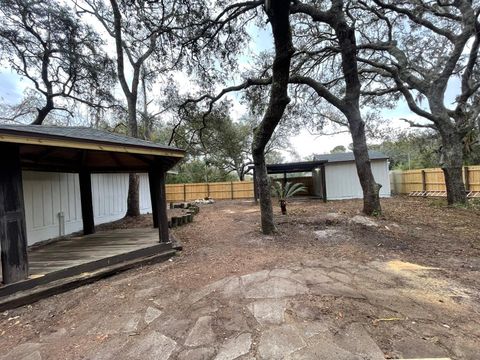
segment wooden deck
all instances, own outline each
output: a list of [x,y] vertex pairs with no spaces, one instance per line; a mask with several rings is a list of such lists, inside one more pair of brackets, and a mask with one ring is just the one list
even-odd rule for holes
[[100,278],[99,274],[107,274],[133,267],[137,263],[141,263],[153,258],[163,259],[174,254],[171,243],[159,243],[159,234],[158,229],[148,228],[136,228],[134,229],[122,229],[98,232],[94,234],[83,236],[74,236],[44,245],[33,247],[28,250],[29,270],[29,275],[28,279],[0,287],[0,306],[3,298],[22,292],[31,292],[38,288],[52,287],[56,282],[61,286],[70,282],[77,282],[80,277],[84,284],[89,277],[93,279]]
[[72,237],[35,248],[35,246],[28,251],[29,269],[29,277],[32,278],[43,276],[48,273],[114,256],[153,246],[159,244],[158,229],[148,228],[123,229],[108,231],[104,231],[89,235]]

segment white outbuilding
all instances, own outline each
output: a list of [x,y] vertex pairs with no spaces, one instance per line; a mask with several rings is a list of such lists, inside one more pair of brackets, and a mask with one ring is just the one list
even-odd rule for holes
[[[364,197],[356,169],[354,156],[351,151],[346,153],[342,153],[315,155],[314,162],[325,161],[324,169],[325,173],[326,197],[329,200],[352,199]],[[391,193],[390,189],[388,157],[377,151],[369,151],[369,155],[373,174],[376,182],[381,185],[380,194],[381,197],[389,197]],[[322,196],[322,176],[320,168],[313,171],[313,188],[316,196]]]

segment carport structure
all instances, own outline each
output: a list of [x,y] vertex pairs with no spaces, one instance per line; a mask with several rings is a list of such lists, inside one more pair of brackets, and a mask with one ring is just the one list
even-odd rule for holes
[[[287,174],[293,173],[314,172],[320,173],[320,187],[321,197],[324,202],[328,201],[327,200],[326,186],[325,169],[325,164],[329,161],[325,160],[316,160],[312,161],[294,162],[289,163],[275,164],[267,164],[267,174],[283,174],[283,182],[285,186],[287,179]],[[254,195],[256,201],[258,199],[258,195],[256,177],[254,166],[251,166],[250,169],[253,169],[254,187]]]
[[184,151],[175,148],[91,128],[23,125],[0,125],[0,149],[1,153],[0,166],[0,238],[3,284],[10,284],[27,279],[29,275],[29,265],[27,253],[27,241],[22,180],[22,170],[63,172],[79,174],[81,209],[84,235],[95,233],[91,177],[91,173],[107,173],[148,172],[154,227],[158,228],[159,241],[166,248],[172,248],[169,236],[165,187],[165,173],[171,168],[184,156]]

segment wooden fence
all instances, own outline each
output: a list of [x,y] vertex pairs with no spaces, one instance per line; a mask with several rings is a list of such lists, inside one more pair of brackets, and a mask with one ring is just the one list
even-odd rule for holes
[[[253,181],[238,181],[234,182],[224,182],[202,183],[172,184],[166,184],[166,192],[167,202],[176,202],[189,201],[199,199],[203,199],[207,197],[218,200],[252,199],[254,196],[254,190]],[[296,183],[297,182],[303,182],[308,189],[311,195],[313,192],[313,183],[311,177],[296,177],[294,178],[288,178],[287,181]],[[305,193],[298,195],[306,195]]]
[[[390,172],[390,179],[392,192],[398,194],[407,194],[412,192],[425,191],[446,191],[445,182],[443,171],[439,168],[430,168],[428,169],[420,169],[403,171],[395,170]],[[469,166],[463,168],[463,178],[465,185],[467,191],[480,191],[480,166]]]
[[239,182],[227,182],[205,183],[173,184],[166,184],[166,196],[168,202],[189,201],[208,197],[217,200],[254,198],[253,181],[245,181]]

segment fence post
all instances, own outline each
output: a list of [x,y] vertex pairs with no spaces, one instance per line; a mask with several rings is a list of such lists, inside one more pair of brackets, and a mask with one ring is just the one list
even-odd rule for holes
[[184,189],[183,193],[184,191],[184,202],[188,201],[187,200],[186,193],[186,184],[184,183],[183,185]]
[[426,192],[426,175],[425,170],[422,169],[421,171],[422,185],[422,191],[425,192]]
[[209,183],[205,184],[207,185],[207,197],[210,198],[210,184]]
[[234,197],[234,190],[233,181],[231,181],[231,198],[233,201]]
[[469,171],[470,171],[468,166],[465,166],[464,169],[464,183],[465,189],[468,193],[470,189],[470,184]]

